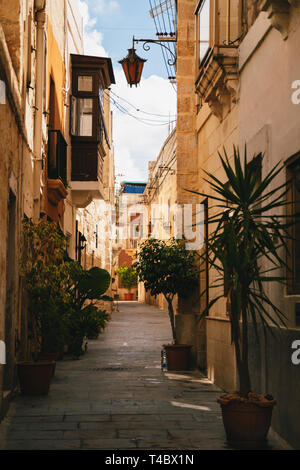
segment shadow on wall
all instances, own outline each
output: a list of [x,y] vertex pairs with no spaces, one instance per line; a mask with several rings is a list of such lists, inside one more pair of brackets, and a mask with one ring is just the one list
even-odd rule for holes
[[277,403],[274,408],[272,420],[272,428],[293,447],[298,450],[300,449],[300,396],[299,392],[300,386],[300,364],[293,364],[292,357],[294,353],[292,346],[295,340],[300,340],[299,330],[273,328],[274,337],[269,332],[265,343],[262,329],[260,332],[260,347],[256,342],[253,328],[250,335],[251,340],[250,345],[250,368],[253,379],[252,388],[258,392],[264,394],[268,393],[273,395]]

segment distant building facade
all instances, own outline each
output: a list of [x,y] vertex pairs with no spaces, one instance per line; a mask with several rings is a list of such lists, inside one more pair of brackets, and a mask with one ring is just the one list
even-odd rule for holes
[[[115,215],[116,229],[115,249],[113,252],[114,277],[117,279],[118,293],[120,300],[124,300],[127,290],[122,285],[120,279],[116,273],[116,269],[123,265],[131,267],[135,260],[139,242],[144,236],[146,230],[148,230],[148,217],[145,202],[145,193],[146,182],[123,181],[116,197],[116,217]],[[138,285],[131,290],[134,294],[134,300],[138,300]]]

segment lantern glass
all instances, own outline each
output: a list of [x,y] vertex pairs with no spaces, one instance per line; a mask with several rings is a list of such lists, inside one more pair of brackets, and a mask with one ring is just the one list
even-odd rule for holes
[[128,84],[132,87],[132,85],[137,85],[140,81],[144,63],[146,60],[141,58],[135,53],[135,49],[128,49],[128,54],[123,60],[119,61],[123,68]]

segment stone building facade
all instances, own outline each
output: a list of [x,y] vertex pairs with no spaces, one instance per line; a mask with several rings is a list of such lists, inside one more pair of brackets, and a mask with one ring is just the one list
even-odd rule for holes
[[[193,204],[202,207],[204,227],[204,242],[201,249],[205,250],[205,239],[209,234],[206,220],[214,214],[215,209],[205,198],[187,193],[187,189],[209,194],[210,189],[205,180],[205,170],[227,183],[217,153],[223,154],[225,148],[231,160],[233,153],[233,144],[243,149],[247,145],[249,159],[259,152],[265,153],[262,163],[262,173],[266,174],[278,161],[284,163],[285,169],[274,183],[280,185],[292,177],[293,187],[289,196],[297,204],[299,193],[298,179],[300,147],[299,137],[300,121],[300,65],[297,48],[300,31],[300,3],[292,0],[233,0],[229,2],[213,0],[177,0],[177,110],[175,174],[166,178],[164,182],[156,191],[155,197],[157,201],[168,201],[169,193],[178,205]],[[292,344],[300,338],[298,264],[298,225],[295,230],[296,241],[291,247],[291,254],[287,259],[293,274],[287,286],[268,285],[268,289],[272,300],[287,316],[287,328],[278,330],[277,341],[270,337],[266,345],[262,336],[259,348],[250,334],[251,347],[250,358],[254,390],[260,393],[271,393],[279,400],[273,415],[273,428],[294,447],[299,449],[299,401],[300,367],[292,363]],[[199,303],[178,303],[176,321],[180,342],[193,344],[194,358],[198,367],[206,370],[209,378],[223,389],[229,391],[237,388],[237,375],[234,351],[231,341],[230,324],[225,297],[213,306],[204,323],[199,324],[198,318],[207,303],[218,293],[210,288],[214,280],[215,273],[204,266],[200,281],[200,290],[206,289],[206,294]],[[156,162],[150,164],[148,187],[160,160],[160,155]]]
[[[149,223],[151,220],[151,235],[156,238],[167,239],[175,235],[175,218],[176,184],[176,129],[174,129],[164,143],[156,161],[149,162],[148,167],[148,181],[145,190],[145,198],[147,205],[149,216]],[[139,299],[146,302],[157,306],[162,309],[167,309],[167,302],[162,294],[155,298],[140,288],[140,292]],[[177,299],[174,303],[175,310],[177,306]]]
[[[0,144],[0,174],[1,226],[4,240],[0,245],[0,339],[6,346],[6,364],[0,364],[0,419],[5,413],[9,403],[9,398],[17,384],[15,361],[27,358],[26,298],[23,292],[19,271],[22,219],[26,217],[36,221],[42,218],[56,222],[69,240],[68,249],[70,257],[80,260],[86,268],[96,265],[111,271],[111,238],[100,240],[95,249],[95,227],[102,226],[106,216],[100,209],[103,202],[114,203],[114,166],[112,132],[112,114],[110,108],[109,87],[115,81],[111,61],[107,58],[84,56],[82,20],[76,0],[2,0],[0,4]],[[83,257],[79,254],[79,233],[87,235]],[[87,109],[81,112],[85,104]]]
[[20,246],[21,222],[24,216],[33,217],[34,211],[34,194],[33,176],[36,163],[41,157],[42,145],[38,148],[34,139],[34,130],[37,120],[36,116],[37,95],[34,87],[37,71],[35,54],[32,49],[37,37],[37,27],[34,22],[35,6],[33,1],[0,2],[0,77],[1,89],[0,112],[0,149],[1,153],[0,172],[1,228],[3,237],[0,246],[0,275],[1,279],[0,296],[0,339],[6,344],[6,364],[0,366],[0,416],[6,411],[16,381],[14,364],[16,356],[25,352],[25,345],[26,331],[19,273],[19,254]]

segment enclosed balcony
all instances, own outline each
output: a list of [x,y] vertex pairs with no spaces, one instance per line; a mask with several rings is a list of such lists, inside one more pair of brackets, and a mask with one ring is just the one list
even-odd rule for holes
[[104,198],[103,177],[103,162],[107,155],[107,151],[110,147],[110,137],[107,130],[104,101],[105,90],[115,81],[110,59],[89,56],[71,55],[72,67],[72,92],[70,108],[71,162],[71,180],[72,200],[77,207],[86,207],[94,199]]

